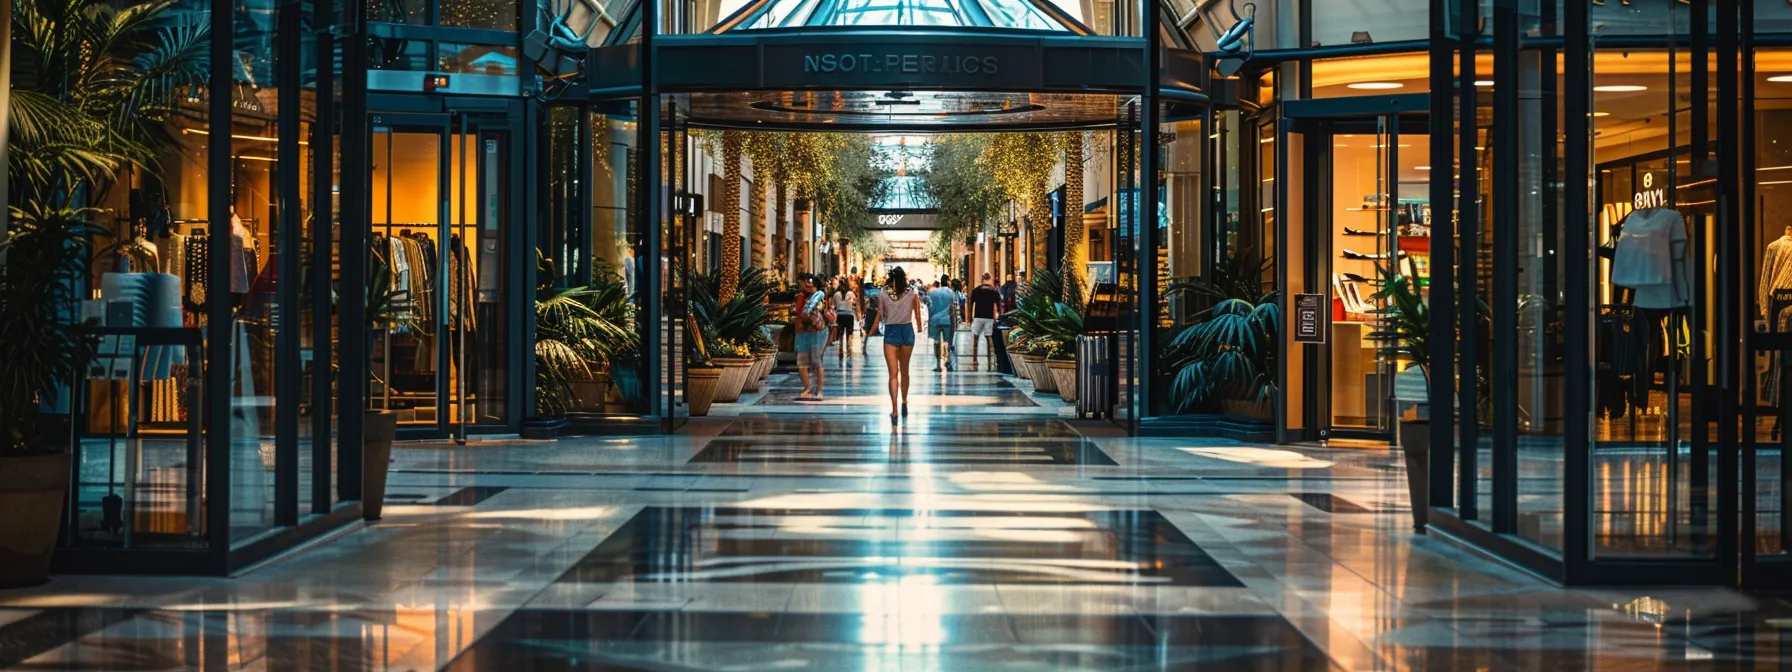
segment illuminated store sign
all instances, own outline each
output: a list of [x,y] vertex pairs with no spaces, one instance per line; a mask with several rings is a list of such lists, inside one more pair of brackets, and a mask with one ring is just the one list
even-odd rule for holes
[[998,57],[987,55],[947,55],[904,53],[890,53],[878,55],[866,53],[826,53],[803,56],[803,73],[842,73],[889,74],[997,74],[1000,63]]
[[1641,188],[1636,191],[1633,196],[1633,207],[1638,210],[1650,208],[1667,207],[1668,205],[1665,188],[1656,186],[1655,180],[1652,172],[1644,172],[1641,176]]

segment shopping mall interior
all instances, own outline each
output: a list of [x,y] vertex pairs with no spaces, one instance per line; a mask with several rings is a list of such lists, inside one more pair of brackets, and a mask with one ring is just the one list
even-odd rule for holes
[[0,457],[0,670],[1245,670],[1778,669],[1792,664],[1792,506],[1781,378],[1792,361],[1792,93],[1792,4],[1775,0],[500,0],[15,0],[8,22],[7,219],[0,256]]

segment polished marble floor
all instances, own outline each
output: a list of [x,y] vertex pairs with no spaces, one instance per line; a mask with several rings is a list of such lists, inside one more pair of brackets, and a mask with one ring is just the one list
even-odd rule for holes
[[[1194,670],[1781,670],[1792,666],[1792,600],[1713,588],[1561,589],[1436,535],[1411,535],[1400,459],[1388,450],[1252,445],[1212,439],[1133,439],[1070,417],[1065,405],[1021,382],[984,373],[927,373],[914,391],[951,399],[949,376],[987,376],[1029,398],[1033,406],[935,405],[893,425],[881,407],[811,409],[753,398],[721,417],[694,420],[677,436],[411,444],[396,448],[385,520],[344,530],[287,556],[227,579],[64,576],[43,587],[0,592],[0,669],[37,670]],[[856,385],[881,384],[868,370]],[[794,384],[777,374],[772,390]]]

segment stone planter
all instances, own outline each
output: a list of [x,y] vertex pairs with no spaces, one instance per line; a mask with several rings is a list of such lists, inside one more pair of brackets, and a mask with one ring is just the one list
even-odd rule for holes
[[762,380],[763,380],[759,374],[764,365],[763,359],[755,355],[750,361],[743,383],[743,393],[754,393],[760,391]]
[[0,458],[0,510],[6,513],[0,517],[0,588],[36,585],[46,582],[59,531],[70,478],[71,458],[67,451],[47,454]]
[[363,459],[363,482],[362,507],[364,520],[370,522],[381,520],[393,442],[396,436],[397,415],[389,411],[366,411],[364,418]]
[[730,403],[738,401],[744,389],[745,384],[755,361],[751,358],[713,357],[712,361],[724,370],[716,391],[715,402]]
[[1031,380],[1033,373],[1025,358],[1029,355],[1010,352],[1008,354],[1011,367],[1015,375],[1025,380]]
[[1045,357],[1038,355],[1023,355],[1022,360],[1029,371],[1029,378],[1035,383],[1035,392],[1050,393],[1058,393],[1057,382],[1051,374],[1045,364]]
[[1430,441],[1430,429],[1428,420],[1401,420],[1398,425],[1400,445],[1404,460],[1415,533],[1425,534],[1428,522],[1429,455]]
[[692,416],[706,416],[715,398],[723,372],[723,368],[694,367],[687,369],[687,379],[684,391],[685,401],[689,407]]
[[775,366],[777,359],[777,349],[769,349],[755,352],[758,366],[755,370],[755,376],[761,384],[767,379]]
[[1047,360],[1045,364],[1060,396],[1066,402],[1075,403],[1077,399],[1077,365],[1075,360]]

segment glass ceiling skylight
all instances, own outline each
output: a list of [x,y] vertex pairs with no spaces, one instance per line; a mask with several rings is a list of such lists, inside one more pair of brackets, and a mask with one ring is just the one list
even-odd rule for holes
[[1061,14],[1064,18],[1057,18],[1039,8],[1035,3],[1052,0],[762,0],[757,2],[750,0],[740,6],[736,16],[722,22],[723,26],[735,26],[725,32],[804,27],[907,27],[990,28],[1084,34],[1090,32],[1067,14]]

